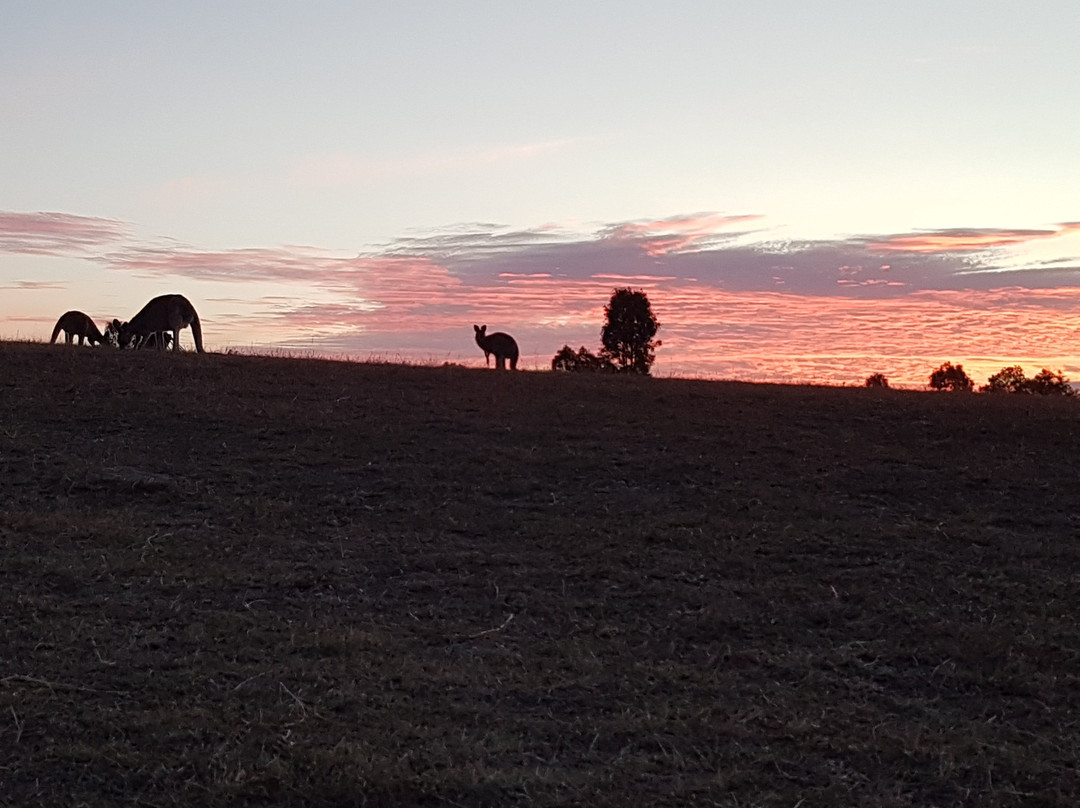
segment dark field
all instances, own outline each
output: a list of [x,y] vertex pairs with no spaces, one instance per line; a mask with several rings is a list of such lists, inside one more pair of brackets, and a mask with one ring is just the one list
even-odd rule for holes
[[1080,547],[1080,401],[1016,396],[941,394],[376,365],[0,343],[0,805],[303,806],[395,805],[1074,806],[1080,803]]

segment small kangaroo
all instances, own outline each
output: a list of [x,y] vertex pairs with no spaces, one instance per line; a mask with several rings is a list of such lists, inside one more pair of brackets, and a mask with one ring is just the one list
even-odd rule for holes
[[119,347],[119,332],[121,325],[120,319],[114,319],[107,324],[103,332],[105,343],[113,347]]
[[476,343],[484,350],[486,364],[490,365],[490,355],[494,353],[496,360],[496,369],[505,370],[507,358],[510,362],[510,369],[515,370],[519,355],[519,348],[513,337],[503,332],[496,332],[486,336],[486,325],[478,326],[474,324],[475,337]]
[[150,334],[136,343],[135,347],[141,349],[147,349],[168,350],[171,346],[173,342],[172,332],[167,331],[161,332],[154,332]]
[[74,310],[67,312],[60,317],[55,326],[51,335],[50,344],[55,343],[61,330],[64,331],[66,344],[72,344],[77,335],[79,345],[84,344],[84,337],[92,345],[97,345],[105,342],[105,337],[88,315],[80,311]]
[[118,330],[119,345],[122,349],[133,344],[140,347],[151,335],[164,332],[171,332],[174,351],[181,350],[179,332],[190,325],[196,348],[199,353],[205,352],[203,346],[200,320],[192,304],[183,295],[171,294],[157,297],[148,302],[129,322],[121,323]]
[[[144,337],[137,336],[130,339],[126,347],[132,349],[158,349],[167,350],[173,343],[172,331],[154,332]],[[120,330],[122,323],[117,319],[113,319],[103,330],[104,339],[107,344],[114,347],[120,347]]]

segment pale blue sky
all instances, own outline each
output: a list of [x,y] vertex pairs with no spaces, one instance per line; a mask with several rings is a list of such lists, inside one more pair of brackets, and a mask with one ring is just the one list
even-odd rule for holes
[[[0,258],[0,334],[27,333],[27,322],[55,320],[66,291],[95,316],[132,314],[163,280],[106,257],[118,251],[172,248],[207,264],[238,251],[292,250],[298,246],[336,257],[399,255],[404,240],[430,239],[465,225],[471,233],[557,230],[590,244],[628,223],[671,221],[704,213],[757,217],[740,244],[892,237],[925,231],[1049,231],[1080,218],[1080,159],[1077,155],[1080,4],[1073,2],[720,2],[511,4],[502,2],[0,2],[0,212],[61,214],[120,223],[126,235],[97,246],[51,245],[48,257],[19,247],[29,224],[11,224]],[[317,260],[306,277],[251,273],[241,280],[168,266],[167,291],[192,290],[209,315],[267,316],[272,307],[371,306],[380,302],[340,281],[322,283]],[[1080,266],[1078,236],[1061,233],[979,257],[989,267],[1057,260],[1059,266]],[[464,346],[432,344],[431,354],[467,352],[472,313],[462,303]],[[1080,287],[1073,271],[1034,285]],[[754,270],[754,261],[735,267],[729,254],[722,263],[738,276]],[[717,270],[714,287],[732,289],[728,272]],[[542,326],[522,310],[519,328]],[[673,259],[657,272],[681,276]],[[957,288],[952,275],[939,288]]]

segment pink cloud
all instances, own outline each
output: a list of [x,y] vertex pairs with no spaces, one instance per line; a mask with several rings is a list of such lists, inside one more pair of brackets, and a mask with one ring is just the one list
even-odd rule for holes
[[619,284],[646,284],[654,282],[678,279],[675,275],[622,274],[618,273],[595,273],[589,277],[599,280],[609,281]]
[[220,251],[204,251],[180,245],[167,244],[156,246],[131,246],[105,254],[101,257],[111,268],[132,271],[148,276],[171,274],[207,280],[235,281],[241,280],[291,281],[310,280],[313,271],[340,261],[310,247],[240,249]]
[[31,281],[17,280],[5,286],[0,286],[0,289],[4,289],[22,291],[31,291],[58,290],[66,288],[66,284],[60,282],[50,281]]
[[50,212],[36,212],[30,213],[6,211],[0,211],[0,252],[43,255],[83,255],[88,251],[126,238],[130,233],[126,224],[118,220]]
[[760,219],[759,215],[727,215],[716,213],[707,213],[643,222],[624,223],[610,228],[608,235],[610,239],[631,241],[638,244],[648,255],[657,257],[673,253],[703,248],[714,242],[716,235],[734,224],[740,224]]
[[1060,237],[1080,230],[1080,222],[1061,223],[1054,229],[1014,229],[1000,228],[952,229],[893,235],[868,239],[867,245],[870,250],[890,252],[941,253],[974,252],[1022,245],[1034,241]]

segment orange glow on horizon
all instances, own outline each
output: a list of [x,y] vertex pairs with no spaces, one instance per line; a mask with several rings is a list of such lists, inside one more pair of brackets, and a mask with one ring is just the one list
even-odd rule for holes
[[[915,293],[901,298],[864,300],[770,292],[738,293],[692,283],[660,279],[647,290],[661,327],[655,374],[805,383],[858,384],[873,372],[883,372],[895,386],[924,387],[930,372],[945,360],[963,364],[978,384],[1005,365],[1020,364],[1034,372],[1046,366],[1080,381],[1080,355],[1072,352],[1080,318],[1067,312],[1080,310],[1080,288],[1041,290],[944,291]],[[610,283],[536,278],[525,284],[483,290],[461,286],[445,286],[446,297],[417,304],[403,290],[370,312],[338,307],[331,313],[315,307],[244,326],[248,342],[258,333],[278,344],[311,345],[310,334],[328,326],[335,336],[326,344],[330,354],[364,356],[366,344],[378,351],[423,360],[444,356],[466,364],[477,364],[469,324],[485,322],[515,334],[523,349],[522,367],[544,370],[561,345],[598,347],[603,308],[611,294]],[[280,331],[283,326],[294,332],[289,339]]]
[[[959,229],[793,246],[756,250],[754,245],[735,244],[729,253],[718,231],[759,217],[712,214],[616,225],[579,240],[537,240],[535,231],[510,232],[502,242],[480,227],[398,242],[380,252],[343,257],[311,246],[202,251],[165,241],[104,247],[124,235],[124,223],[48,214],[0,219],[8,253],[31,254],[41,264],[79,257],[96,244],[106,284],[81,279],[70,284],[18,279],[6,287],[0,329],[10,336],[47,338],[57,315],[74,304],[99,317],[118,304],[128,316],[139,307],[127,305],[135,292],[181,279],[200,312],[208,346],[301,350],[355,358],[373,353],[422,361],[437,357],[467,364],[478,362],[470,325],[480,322],[518,337],[525,367],[544,368],[561,345],[597,347],[604,309],[614,288],[630,285],[646,290],[661,326],[656,374],[849,384],[881,371],[895,383],[922,387],[929,372],[943,361],[961,362],[971,372],[994,372],[1010,364],[1080,373],[1080,356],[1073,353],[1080,322],[1080,287],[935,289],[933,285],[990,284],[997,267],[980,259],[972,278],[962,277],[973,262],[961,253],[1049,240],[1080,231],[1080,221],[1041,230]],[[1059,278],[1077,278],[1073,259],[1063,256]],[[898,253],[944,254],[927,260]],[[894,252],[893,256],[871,255],[869,249]]]
[[[802,383],[859,384],[871,373],[883,372],[894,386],[924,387],[931,371],[946,360],[962,364],[978,385],[1003,367],[1019,363],[1032,375],[1044,367],[1064,371],[1069,378],[1080,382],[1080,354],[1074,350],[1080,320],[1080,288],[971,290],[919,292],[895,299],[857,299],[789,294],[782,291],[743,293],[673,279],[657,279],[647,291],[661,325],[655,375]],[[237,345],[247,351],[289,350],[302,355],[483,365],[472,343],[471,323],[482,322],[515,334],[522,348],[522,368],[546,370],[554,353],[564,344],[597,348],[604,307],[612,292],[611,282],[534,277],[524,283],[508,278],[494,288],[472,288],[430,266],[401,261],[390,274],[378,273],[355,291],[369,303],[312,304],[296,308],[275,298],[248,314],[217,318],[209,304],[200,305],[206,343],[213,350]],[[7,316],[11,337],[48,339],[55,316]],[[412,291],[413,284],[426,278],[427,288],[421,296]]]

